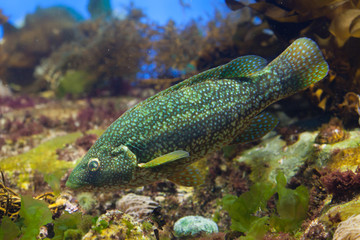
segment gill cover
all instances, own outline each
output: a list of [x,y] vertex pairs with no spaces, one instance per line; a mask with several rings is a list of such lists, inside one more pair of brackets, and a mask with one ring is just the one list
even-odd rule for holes
[[133,176],[133,172],[137,165],[137,160],[136,156],[128,147],[124,145],[120,145],[112,150],[111,152],[112,158],[113,170],[119,174],[116,174],[118,179],[122,182],[130,182]]

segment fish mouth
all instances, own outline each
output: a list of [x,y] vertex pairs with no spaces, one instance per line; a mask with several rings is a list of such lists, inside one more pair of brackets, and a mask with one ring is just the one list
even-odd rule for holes
[[81,185],[79,184],[77,184],[73,182],[68,180],[65,185],[67,187],[73,189],[77,189],[81,188]]

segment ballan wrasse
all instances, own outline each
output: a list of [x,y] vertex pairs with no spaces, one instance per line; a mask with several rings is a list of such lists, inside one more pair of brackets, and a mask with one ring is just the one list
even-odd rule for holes
[[157,94],[138,104],[126,112],[111,125],[96,142],[72,172],[66,184],[69,188],[80,189],[114,190],[121,188],[129,188],[146,185],[162,179],[167,179],[175,183],[186,186],[193,186],[201,184],[203,180],[199,170],[191,164],[210,153],[220,149],[226,145],[252,141],[260,138],[273,129],[278,121],[271,115],[262,111],[269,105],[279,100],[295,93],[324,78],[328,71],[328,66],[315,42],[307,38],[300,38],[295,41],[280,55],[268,64],[265,59],[253,55],[240,57],[224,65],[209,70],[194,76]]

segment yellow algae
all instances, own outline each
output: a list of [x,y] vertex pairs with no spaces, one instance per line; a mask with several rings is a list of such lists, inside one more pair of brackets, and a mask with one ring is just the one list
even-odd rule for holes
[[[0,158],[1,170],[7,172],[11,174],[14,171],[18,171],[20,172],[18,180],[17,185],[23,189],[28,189],[30,185],[29,179],[32,174],[32,170],[40,171],[39,172],[46,176],[49,174],[54,174],[57,178],[61,178],[68,169],[73,167],[75,163],[61,160],[59,160],[57,155],[56,150],[63,147],[67,144],[75,142],[82,134],[81,132],[76,132],[65,135],[56,137],[40,144],[36,147],[32,149],[25,153],[10,157],[1,159]],[[103,132],[103,129],[98,129],[87,132],[99,135]]]
[[343,169],[341,170],[351,169],[353,170],[357,168],[360,164],[360,145],[359,147],[351,148],[347,148],[340,150],[332,155],[328,165],[331,169]]
[[360,203],[360,199],[358,196],[358,198],[346,203],[334,206],[330,208],[319,217],[319,220],[329,226],[335,225],[339,224],[331,221],[331,220],[334,216],[338,214],[340,217],[341,221],[343,221],[354,215],[356,215],[360,214],[360,209],[359,207]]
[[28,152],[7,158],[1,160],[1,164],[2,170],[7,171],[11,171],[15,170],[24,171],[30,169],[38,170],[43,173],[50,173],[57,169],[62,168],[69,168],[74,164],[70,162],[61,161],[57,159],[56,149],[63,147],[67,144],[75,141],[78,137],[82,136],[80,132],[76,132],[62,136],[60,136],[45,142],[30,150]]

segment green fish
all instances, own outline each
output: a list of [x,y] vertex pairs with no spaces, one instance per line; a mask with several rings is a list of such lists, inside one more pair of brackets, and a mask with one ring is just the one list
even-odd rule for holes
[[111,190],[136,187],[146,185],[162,179],[167,179],[177,184],[187,186],[195,186],[203,183],[203,177],[193,163],[210,153],[220,149],[225,145],[249,142],[260,138],[273,129],[278,121],[271,114],[262,111],[269,105],[279,100],[295,93],[324,78],[328,71],[328,66],[315,42],[307,38],[300,38],[295,41],[280,55],[268,64],[265,59],[253,55],[240,57],[226,64],[206,71],[181,82],[149,98],[130,109],[109,126],[71,173],[65,186],[75,189],[97,190]]

